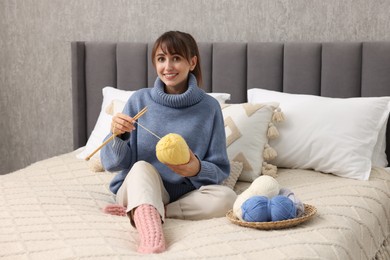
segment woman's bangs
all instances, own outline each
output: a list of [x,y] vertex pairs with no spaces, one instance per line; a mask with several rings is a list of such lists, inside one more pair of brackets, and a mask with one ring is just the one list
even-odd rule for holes
[[171,54],[169,55],[177,54],[187,58],[187,53],[184,44],[171,38],[164,38],[166,39],[162,39],[159,45],[164,54]]

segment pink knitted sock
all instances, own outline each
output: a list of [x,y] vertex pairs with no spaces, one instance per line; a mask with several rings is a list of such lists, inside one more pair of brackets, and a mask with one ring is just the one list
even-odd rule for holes
[[108,214],[120,216],[126,216],[126,208],[120,205],[116,204],[109,204],[103,208],[103,212]]
[[143,204],[135,209],[134,216],[134,221],[139,234],[140,240],[140,244],[138,248],[138,252],[143,253],[159,253],[165,251],[165,241],[162,228],[161,218],[157,210],[152,206],[147,204]]

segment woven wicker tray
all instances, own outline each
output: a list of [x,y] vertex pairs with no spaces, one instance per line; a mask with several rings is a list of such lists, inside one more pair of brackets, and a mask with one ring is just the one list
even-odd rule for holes
[[310,219],[316,214],[317,210],[314,206],[306,204],[304,204],[305,209],[304,214],[300,217],[286,220],[269,222],[250,222],[242,221],[235,217],[232,210],[229,210],[226,216],[232,223],[242,226],[247,227],[265,230],[281,229],[293,227],[302,223]]

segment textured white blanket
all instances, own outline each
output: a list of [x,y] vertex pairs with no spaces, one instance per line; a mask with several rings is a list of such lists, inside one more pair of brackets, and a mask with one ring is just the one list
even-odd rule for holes
[[[108,215],[101,212],[102,206],[115,201],[108,189],[108,184],[112,177],[111,173],[94,173],[89,171],[86,162],[75,158],[75,153],[69,153],[60,156],[41,161],[21,170],[0,177],[0,259],[115,259],[124,258],[129,259],[145,257],[149,259],[293,259],[390,259],[388,242],[390,231],[390,173],[383,169],[373,169],[370,181],[357,181],[306,170],[279,169],[279,175],[277,179],[281,185],[290,189],[304,202],[317,207],[318,213],[313,219],[293,228],[274,231],[263,231],[237,226],[222,218],[199,221],[190,221],[167,219],[164,228],[168,248],[166,252],[158,255],[142,255],[136,252],[137,232],[129,223],[127,218]],[[242,191],[249,184],[239,183],[235,188]]]

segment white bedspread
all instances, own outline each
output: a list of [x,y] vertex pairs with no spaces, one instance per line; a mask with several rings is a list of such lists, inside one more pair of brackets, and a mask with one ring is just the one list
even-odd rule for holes
[[[93,173],[88,170],[86,162],[76,159],[73,152],[36,163],[24,169],[0,177],[0,259],[114,259],[125,258],[202,259],[373,259],[389,259],[388,241],[390,232],[390,173],[383,169],[374,169],[369,181],[358,181],[312,171],[279,169],[279,175],[277,179],[282,186],[290,188],[303,202],[316,206],[318,210],[317,215],[311,220],[291,229],[272,231],[255,230],[234,225],[225,218],[221,218],[199,221],[190,221],[167,219],[164,228],[168,248],[166,252],[158,255],[144,255],[136,253],[137,232],[130,224],[128,218],[108,215],[101,212],[101,208],[108,203],[113,203],[114,199],[107,188],[112,176],[110,173]],[[243,190],[245,184],[239,183],[236,188]]]

